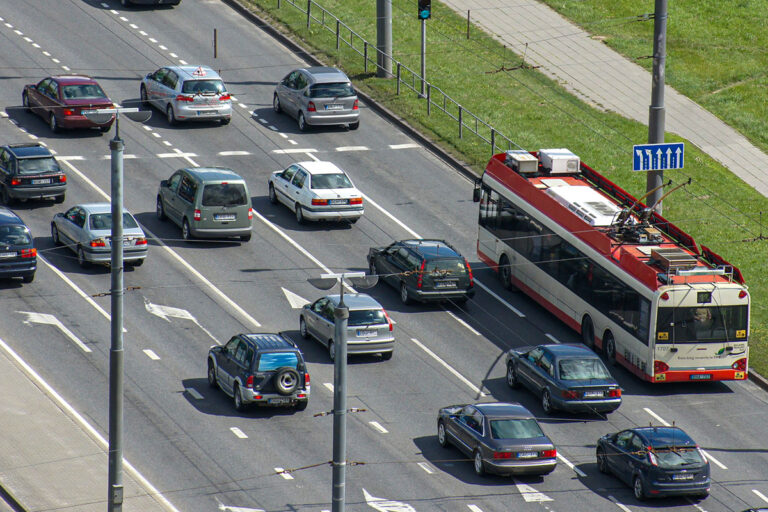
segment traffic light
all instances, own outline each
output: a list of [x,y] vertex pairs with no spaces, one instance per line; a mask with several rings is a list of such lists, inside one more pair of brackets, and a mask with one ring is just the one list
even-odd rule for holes
[[423,20],[431,18],[431,0],[418,0],[418,18]]

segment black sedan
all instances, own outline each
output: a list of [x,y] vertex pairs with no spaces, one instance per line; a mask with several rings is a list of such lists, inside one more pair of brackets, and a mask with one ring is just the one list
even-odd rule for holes
[[0,206],[0,278],[6,278],[21,277],[24,283],[31,283],[35,277],[37,258],[37,250],[34,246],[34,241],[28,228],[17,214],[6,208]]
[[683,430],[677,427],[658,427],[651,426],[628,429],[617,433],[605,435],[598,440],[596,454],[598,469],[603,473],[612,473],[631,487],[637,500],[643,500],[649,497],[674,496],[684,495],[702,497],[708,496],[711,484],[709,463],[701,449]]
[[542,406],[547,415],[557,409],[575,412],[608,413],[617,409],[621,403],[621,389],[597,355],[587,347],[577,344],[551,344],[532,347],[524,347],[510,350],[507,354],[507,382],[510,387],[517,388],[522,384],[541,397]]
[[546,436],[531,412],[518,403],[481,403],[483,404],[456,405],[440,409],[438,414],[437,431],[438,443],[445,448],[451,443],[473,459],[474,472],[479,476],[487,472],[504,475],[517,474],[542,475],[551,473],[555,469],[557,453],[552,441]]

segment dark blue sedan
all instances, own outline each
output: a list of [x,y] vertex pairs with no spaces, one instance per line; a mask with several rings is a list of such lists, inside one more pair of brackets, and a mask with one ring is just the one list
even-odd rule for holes
[[707,497],[710,490],[710,468],[707,458],[695,442],[679,427],[658,427],[650,426],[628,429],[617,433],[605,435],[598,440],[596,454],[598,469],[603,473],[612,473],[631,487],[637,500],[643,500],[649,497],[674,496],[688,496]]
[[34,246],[34,241],[28,228],[19,216],[9,209],[0,206],[0,278],[6,278],[21,277],[24,283],[31,283],[35,277],[37,258],[37,250]]
[[557,409],[575,412],[609,413],[617,409],[621,403],[621,389],[598,356],[587,347],[576,344],[551,344],[511,349],[507,354],[507,382],[510,387],[516,388],[522,385],[541,397],[542,406],[547,415]]

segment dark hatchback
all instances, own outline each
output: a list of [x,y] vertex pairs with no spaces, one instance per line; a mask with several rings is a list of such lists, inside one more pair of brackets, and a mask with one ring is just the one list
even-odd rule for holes
[[517,474],[542,475],[550,473],[555,469],[557,453],[554,444],[544,433],[532,413],[518,403],[481,403],[483,404],[455,405],[439,409],[437,424],[437,439],[442,448],[452,444],[472,459],[475,473],[481,476],[487,472],[505,475]]
[[370,248],[367,258],[371,275],[378,275],[380,279],[399,290],[401,300],[405,305],[415,300],[422,302],[451,300],[462,303],[473,297],[475,292],[472,271],[468,261],[454,248],[443,240],[409,239],[395,242],[386,247]]
[[0,198],[4,204],[9,205],[17,199],[39,199],[53,197],[56,203],[62,203],[65,198],[67,183],[67,176],[61,169],[58,162],[49,149],[38,143],[21,143],[0,146]]
[[617,433],[605,435],[598,440],[596,454],[598,469],[603,473],[612,473],[624,482],[632,487],[634,495],[639,501],[650,497],[675,496],[688,496],[707,497],[710,490],[710,468],[707,458],[695,442],[679,427],[658,427],[650,426],[628,429]]
[[542,408],[548,414],[557,409],[574,412],[610,413],[621,405],[621,389],[598,356],[587,347],[577,344],[548,344],[535,347],[521,347],[507,352],[507,384],[514,389],[522,384],[541,397]]
[[24,283],[31,283],[35,277],[37,258],[37,251],[34,245],[34,241],[28,228],[17,214],[6,208],[0,206],[0,278],[9,278],[20,277]]

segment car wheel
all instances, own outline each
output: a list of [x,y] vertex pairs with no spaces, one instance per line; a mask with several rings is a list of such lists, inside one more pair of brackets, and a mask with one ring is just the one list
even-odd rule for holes
[[226,125],[230,124],[231,120],[231,117],[224,117],[226,118],[221,118],[220,121],[221,125]]
[[359,127],[360,123],[358,120],[357,122],[351,123],[349,125],[349,129],[352,130],[357,130]]
[[308,339],[309,337],[309,333],[307,327],[306,322],[303,316],[301,316],[300,319],[300,334],[304,339]]
[[305,223],[305,219],[302,206],[298,203],[296,203],[295,209],[296,207],[295,213],[298,224],[303,224]]
[[609,470],[607,463],[606,455],[603,449],[598,448],[596,454],[597,463],[598,469],[601,473],[608,474]]
[[33,273],[31,274],[29,274],[22,276],[22,282],[26,284],[30,283],[34,281],[35,274]]
[[163,204],[162,199],[159,195],[157,198],[156,205],[156,215],[158,219],[158,220],[163,221],[167,219],[166,213],[165,213]]
[[406,305],[410,304],[412,301],[406,285],[405,283],[401,283],[400,290],[400,294],[401,302]]
[[273,109],[275,113],[281,113],[282,111],[278,95],[274,93],[273,100]]
[[331,361],[335,363],[335,344],[333,340],[329,340],[328,345],[329,356]]
[[388,351],[390,352],[382,352],[381,354],[381,358],[383,361],[387,361],[392,359],[393,355],[393,351]]
[[511,265],[507,256],[506,255],[502,255],[499,262],[499,270],[498,275],[501,283],[505,289],[510,290],[516,290],[517,288],[512,281],[512,276]]
[[298,118],[297,123],[298,121],[298,126],[299,130],[303,132],[307,131],[308,126],[305,120],[305,118],[303,112],[300,112]]
[[142,106],[149,106],[149,105],[148,97],[146,89],[144,85],[142,85],[140,89],[140,102]]
[[300,380],[299,375],[295,369],[288,367],[278,370],[273,379],[276,391],[283,396],[290,395],[298,388]]
[[189,241],[193,238],[191,232],[189,225],[188,220],[185,218],[182,225],[182,236],[183,240],[188,241]]
[[444,422],[440,420],[437,427],[437,437],[439,445],[444,448],[447,448],[449,444],[445,427]]
[[51,234],[52,240],[55,246],[57,246],[61,245],[61,241],[59,235],[58,229],[54,223],[52,223],[51,226]]
[[585,316],[581,328],[582,340],[584,345],[589,348],[594,350],[594,329],[592,320],[589,316]]
[[132,263],[131,261],[131,265],[135,267],[139,267],[142,266],[145,260],[146,259],[140,259],[136,260],[135,259]]
[[474,460],[473,464],[475,473],[479,476],[483,476],[485,473],[484,463],[481,454],[479,450],[475,450],[473,458]]
[[278,204],[278,199],[276,195],[276,192],[273,185],[270,182],[269,187],[269,198],[271,203],[274,204]]
[[612,335],[608,332],[604,337],[604,348],[606,357],[609,363],[614,366],[617,364],[616,357],[616,353],[615,342]]
[[244,243],[246,243],[250,241],[252,236],[251,234],[246,234],[248,235],[241,235],[240,237],[240,241]]
[[49,124],[50,130],[54,133],[55,133],[59,132],[59,128],[58,123],[54,114],[52,112],[49,117]]
[[550,391],[547,389],[545,389],[542,394],[542,408],[546,414],[551,414],[554,409],[552,405]]
[[14,199],[10,194],[7,188],[5,187],[0,187],[0,198],[5,205],[8,206],[12,205],[14,201]]
[[233,397],[235,409],[241,413],[245,408],[242,398],[239,385],[236,383],[233,390]]
[[167,105],[166,113],[168,124],[172,126],[176,124],[177,122],[173,108],[171,105]]
[[99,129],[100,133],[106,133],[110,131],[111,127],[112,126],[100,126]]
[[77,250],[77,260],[80,267],[85,268],[89,266],[89,263],[85,256],[85,255],[84,251],[82,247],[78,247]]
[[217,387],[217,383],[216,372],[215,366],[211,360],[208,360],[208,367],[207,378],[209,386],[213,388]]
[[644,486],[640,475],[636,475],[633,480],[633,493],[635,497],[638,501],[645,501],[646,497]]
[[55,196],[54,201],[56,204],[60,204],[64,202],[66,197],[65,194],[60,194],[62,195]]
[[512,388],[518,388],[520,385],[516,371],[513,364],[509,363],[507,366],[506,380],[509,387]]
[[29,113],[32,112],[29,102],[28,94],[25,91],[22,95],[22,101],[25,111]]
[[301,400],[303,401],[298,401],[295,408],[299,411],[305,411],[308,405],[308,400]]

